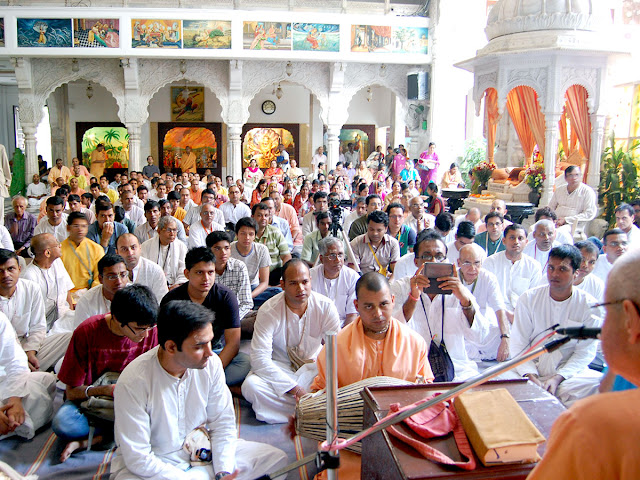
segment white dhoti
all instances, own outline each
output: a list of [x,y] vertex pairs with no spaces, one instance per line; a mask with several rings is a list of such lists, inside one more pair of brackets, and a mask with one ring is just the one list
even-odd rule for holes
[[36,372],[31,372],[26,375],[26,390],[25,394],[22,398],[22,404],[25,411],[25,422],[12,433],[1,437],[0,440],[13,435],[17,435],[24,438],[29,439],[33,438],[37,430],[49,422],[53,417],[53,400],[55,393],[56,378],[52,373]]
[[[235,460],[238,473],[237,480],[252,480],[281,469],[288,464],[287,455],[281,450],[266,444],[237,439]],[[185,470],[191,480],[212,480],[216,477],[211,465],[192,467],[184,460],[184,453],[180,451],[167,456],[159,456],[166,462]],[[126,468],[122,468],[112,474],[112,480],[136,480],[142,478],[135,475]],[[118,463],[116,459],[123,460],[117,456],[113,464],[117,468]],[[282,479],[286,477],[282,476],[277,478]]]
[[[251,371],[243,383],[241,388],[244,398],[251,403],[253,409],[258,420],[268,423],[287,423],[289,418],[294,414],[296,403],[294,396],[286,394],[281,395],[276,392],[268,380],[261,377]],[[296,371],[292,371],[290,365],[286,365],[281,362],[273,361],[281,370],[300,386],[308,391],[311,383],[317,374],[317,367],[315,363],[309,363],[304,365]]]
[[488,332],[482,342],[477,342],[473,339],[465,339],[465,346],[468,358],[477,362],[485,360],[495,360],[497,356],[497,351],[501,341],[500,336],[501,334],[495,313],[492,308],[487,308],[481,311],[488,324]]
[[71,340],[72,333],[66,333],[57,333],[45,337],[44,341],[39,351],[37,352],[36,357],[40,363],[40,371],[46,371],[58,362],[64,355]]

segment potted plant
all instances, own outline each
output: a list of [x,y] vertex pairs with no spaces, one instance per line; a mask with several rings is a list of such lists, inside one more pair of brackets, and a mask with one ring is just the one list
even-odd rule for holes
[[538,206],[540,200],[543,183],[546,177],[544,171],[544,160],[536,160],[525,170],[525,183],[530,187],[531,191],[529,194],[529,202],[537,206]]
[[484,161],[475,166],[472,171],[474,179],[476,184],[479,185],[478,192],[479,194],[482,190],[486,190],[488,182],[491,177],[493,172],[496,168],[495,164]]

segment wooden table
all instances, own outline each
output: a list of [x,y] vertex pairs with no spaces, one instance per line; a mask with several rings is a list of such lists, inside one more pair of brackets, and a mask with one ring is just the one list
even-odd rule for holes
[[[361,478],[368,480],[412,480],[435,479],[487,479],[491,478],[512,479],[525,479],[535,464],[516,464],[486,467],[476,458],[478,466],[475,470],[469,471],[437,464],[427,460],[411,447],[394,437],[390,437],[386,432],[378,432],[364,439],[362,445],[362,469]],[[500,388],[507,388],[512,395],[543,435],[548,438],[552,423],[565,409],[556,398],[532,383],[525,380],[491,381],[474,389],[481,390]],[[378,387],[366,388],[362,393],[364,400],[364,413],[363,422],[365,429],[387,414],[391,403],[399,403],[403,407],[438,392],[443,392],[459,384],[449,383],[426,385],[414,385],[406,387]],[[448,436],[427,441],[431,446],[445,453],[455,460],[461,459],[452,434]],[[402,427],[404,431],[416,438],[421,438],[406,427]],[[542,456],[547,442],[539,445],[538,452]]]

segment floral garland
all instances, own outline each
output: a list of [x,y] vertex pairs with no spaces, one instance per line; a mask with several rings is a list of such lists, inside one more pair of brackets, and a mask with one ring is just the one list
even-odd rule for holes
[[491,177],[493,172],[496,168],[496,164],[484,161],[480,163],[473,168],[473,175],[477,182],[481,184],[486,184]]

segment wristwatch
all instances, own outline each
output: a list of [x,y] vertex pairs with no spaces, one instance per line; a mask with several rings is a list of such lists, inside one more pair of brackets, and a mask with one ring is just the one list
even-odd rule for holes
[[511,337],[510,336],[509,334],[501,334],[500,337],[500,339],[507,338],[507,339]]
[[230,473],[225,471],[220,471],[222,472],[218,472],[215,476],[215,480],[219,480],[229,475],[230,475]]

